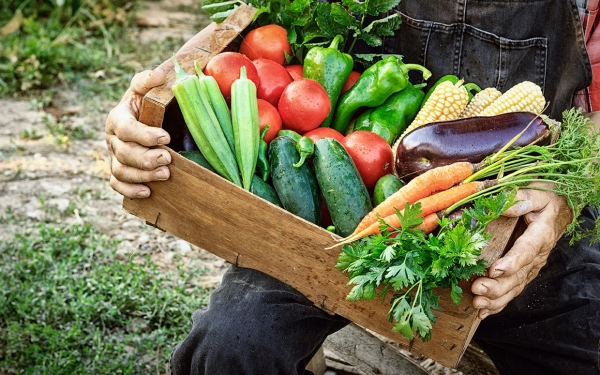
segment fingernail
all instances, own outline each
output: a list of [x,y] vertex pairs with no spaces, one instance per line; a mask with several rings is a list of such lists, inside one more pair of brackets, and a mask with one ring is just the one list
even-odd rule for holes
[[166,180],[167,178],[166,172],[162,169],[155,171],[155,178],[159,180]]
[[157,138],[157,144],[159,145],[168,144],[168,137],[166,136],[162,136]]
[[475,291],[476,294],[480,294],[481,295],[487,293],[488,289],[483,285],[481,285],[477,287]]
[[142,190],[138,192],[136,196],[139,198],[146,198],[150,196],[148,195],[150,195],[148,190]]
[[503,270],[496,269],[491,276],[492,278],[496,278],[501,276],[505,273],[504,272]]
[[160,165],[164,165],[168,164],[167,158],[163,155],[161,153],[157,159],[157,164]]
[[482,311],[484,312],[480,312],[480,319],[482,320],[488,317],[489,316],[489,312],[487,311]]

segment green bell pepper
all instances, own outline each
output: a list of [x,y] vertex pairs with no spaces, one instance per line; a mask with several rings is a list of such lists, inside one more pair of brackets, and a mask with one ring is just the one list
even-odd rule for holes
[[420,108],[421,103],[425,96],[425,92],[418,87],[413,85],[409,82],[406,88],[401,91],[391,95],[383,104],[375,108],[369,109],[361,114],[354,123],[354,131],[361,130],[367,130],[382,136],[391,146],[396,139],[410,124],[416,116]]
[[271,125],[266,125],[261,132],[260,137],[257,160],[256,171],[259,176],[263,181],[267,181],[269,174],[269,162],[267,154],[268,149],[268,145],[264,139],[266,133]]
[[431,76],[431,72],[423,66],[415,64],[404,64],[400,58],[396,56],[390,56],[379,61],[366,69],[354,85],[341,96],[332,123],[331,127],[340,132],[344,133],[349,124],[352,117],[359,108],[364,107],[376,107],[380,105],[392,94],[404,89],[409,84],[408,73],[411,70],[419,70],[423,72],[423,78],[427,79]]
[[344,83],[350,74],[353,68],[353,60],[351,56],[338,50],[338,45],[342,39],[342,35],[337,35],[328,48],[322,47],[312,47],[307,53],[304,59],[303,68],[303,77],[315,80],[321,84],[327,93],[331,102],[331,109],[327,117],[320,126],[323,127],[329,127],[332,120],[335,108]]

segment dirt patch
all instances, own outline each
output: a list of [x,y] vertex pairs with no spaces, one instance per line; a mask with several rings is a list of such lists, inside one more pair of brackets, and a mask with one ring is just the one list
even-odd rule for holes
[[[210,288],[217,286],[227,266],[223,260],[199,248],[169,234],[148,226],[141,220],[125,212],[121,207],[122,197],[111,189],[108,183],[110,175],[109,155],[104,139],[104,123],[107,112],[117,103],[107,103],[103,114],[87,115],[83,106],[77,104],[78,92],[66,90],[57,94],[48,108],[36,109],[28,101],[0,100],[2,111],[0,118],[0,216],[6,216],[7,209],[15,216],[41,220],[45,215],[60,214],[60,220],[69,223],[89,223],[120,242],[117,255],[123,257],[134,252],[150,254],[155,263],[162,268],[180,268],[205,271],[198,281]],[[144,2],[135,19],[140,29],[137,37],[140,43],[160,43],[169,38],[187,40],[211,21],[199,11],[199,3],[188,0],[177,0],[173,2]],[[57,125],[72,129],[82,129],[83,139],[65,138],[56,129]],[[14,224],[2,222],[0,226],[0,241],[5,240],[15,231]]]
[[[48,215],[59,214],[60,220],[69,223],[89,223],[120,242],[118,256],[126,256],[134,252],[150,254],[158,267],[169,268],[183,265],[183,269],[204,270],[207,275],[201,277],[199,282],[205,283],[207,287],[215,287],[227,266],[224,261],[201,249],[171,235],[146,225],[143,221],[123,211],[121,207],[122,197],[111,189],[108,183],[110,175],[109,156],[104,139],[103,124],[100,118],[87,118],[78,113],[57,119],[48,112],[32,109],[27,101],[0,100],[0,107],[5,109],[0,119],[0,211],[5,217],[8,209],[14,216],[40,220]],[[59,121],[70,128],[86,123],[92,131],[92,139],[61,141],[60,136],[52,135],[47,125]],[[10,222],[1,222],[0,227],[0,241],[7,240],[16,229]]]

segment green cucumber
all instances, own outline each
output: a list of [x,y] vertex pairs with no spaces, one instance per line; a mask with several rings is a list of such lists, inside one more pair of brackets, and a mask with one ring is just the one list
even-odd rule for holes
[[315,224],[320,225],[321,218],[320,199],[317,182],[313,171],[307,162],[300,167],[296,167],[292,166],[299,160],[299,154],[296,148],[296,144],[291,138],[278,136],[269,143],[269,152],[270,174],[272,183],[281,201],[282,206],[288,211],[302,218]]
[[257,175],[253,175],[250,190],[250,192],[282,208],[281,202],[274,188]]
[[215,170],[206,159],[202,154],[200,151],[196,150],[194,151],[181,151],[178,153],[187,159],[188,159],[192,161],[213,172],[217,172]]
[[378,205],[391,195],[400,189],[403,185],[402,181],[396,176],[392,174],[388,174],[381,177],[377,182],[374,188],[373,195],[373,202],[376,207]]
[[340,142],[332,138],[324,138],[316,141],[313,163],[317,180],[338,235],[345,237],[351,235],[360,222],[373,208],[369,193],[353,161]]

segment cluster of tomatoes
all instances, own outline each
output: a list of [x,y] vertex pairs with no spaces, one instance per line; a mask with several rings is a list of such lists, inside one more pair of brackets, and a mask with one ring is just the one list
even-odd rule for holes
[[[230,99],[231,85],[239,76],[241,67],[245,65],[248,78],[254,82],[257,88],[258,108],[261,131],[265,126],[270,125],[263,139],[268,143],[275,138],[281,129],[289,129],[315,140],[326,137],[336,139],[344,146],[354,161],[367,188],[372,189],[379,178],[392,172],[393,164],[393,154],[391,148],[385,140],[378,135],[365,131],[352,132],[346,136],[333,129],[319,126],[328,115],[331,109],[331,102],[326,91],[317,81],[303,77],[303,67],[299,64],[286,64],[286,56],[292,56],[292,51],[287,36],[287,31],[281,26],[273,24],[256,28],[247,33],[240,44],[238,52],[229,51],[221,53],[210,59],[203,72],[215,78],[225,98]],[[343,92],[349,89],[361,75],[357,72],[353,72],[344,85]]]

